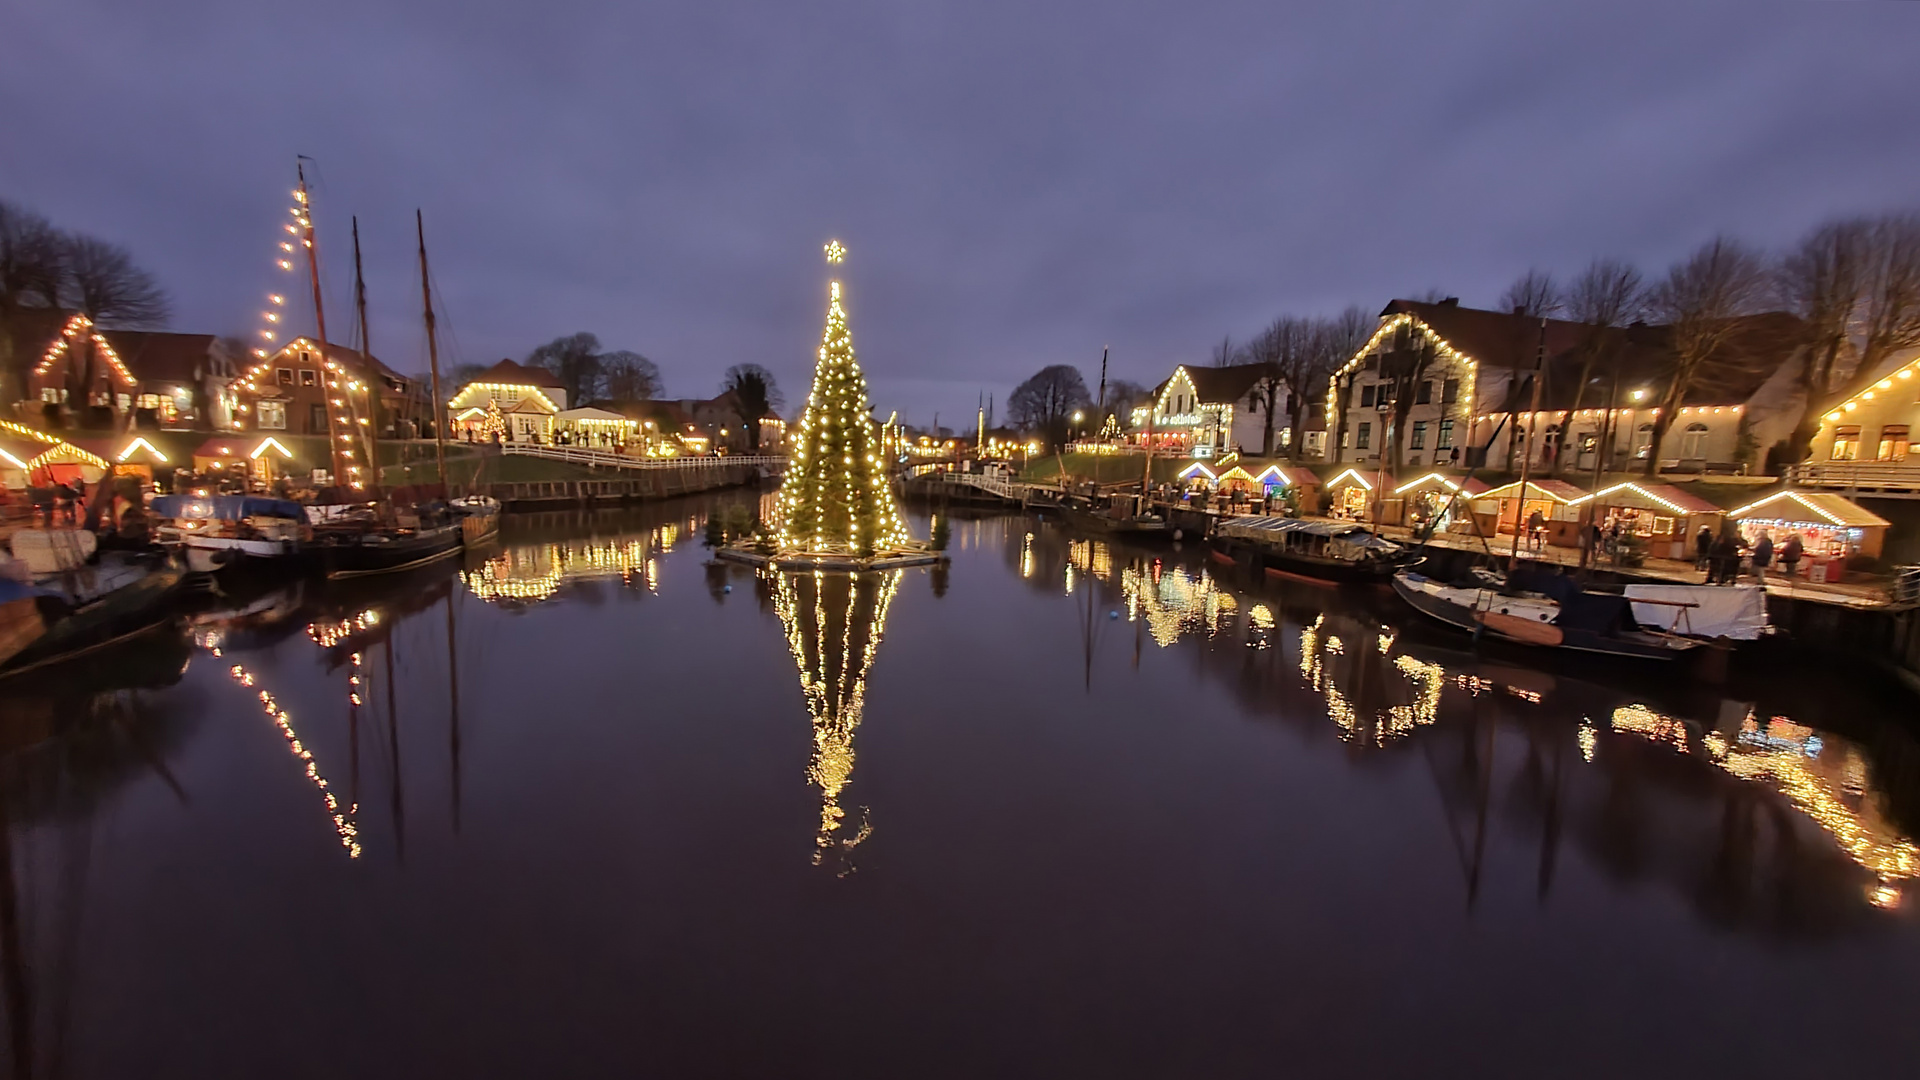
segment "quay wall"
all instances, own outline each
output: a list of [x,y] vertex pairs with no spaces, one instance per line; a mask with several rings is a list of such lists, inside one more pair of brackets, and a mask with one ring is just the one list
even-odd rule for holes
[[477,485],[470,491],[497,499],[507,513],[629,504],[757,483],[766,475],[760,467],[751,465],[731,466],[706,465],[682,468],[652,468],[626,479],[506,482]]

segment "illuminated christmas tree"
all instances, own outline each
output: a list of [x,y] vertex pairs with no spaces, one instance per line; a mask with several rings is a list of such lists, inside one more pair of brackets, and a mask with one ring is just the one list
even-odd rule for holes
[[[855,356],[839,281],[831,281],[829,305],[814,380],[779,497],[779,547],[786,552],[867,556],[904,547],[909,538],[893,497],[884,454],[871,417],[866,385]],[[831,265],[842,263],[846,251],[836,240],[826,245],[827,262]]]

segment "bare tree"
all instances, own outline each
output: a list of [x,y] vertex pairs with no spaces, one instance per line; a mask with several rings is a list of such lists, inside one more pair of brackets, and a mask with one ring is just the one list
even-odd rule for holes
[[[1350,361],[1371,339],[1378,322],[1357,305],[1350,305],[1338,316],[1324,324],[1325,337],[1321,343],[1327,351],[1329,377]],[[1328,416],[1327,421],[1331,428],[1330,437],[1333,443],[1333,458],[1336,464],[1343,460],[1349,413],[1353,398],[1353,387],[1360,368],[1356,366],[1340,378],[1337,397],[1338,417]]]
[[580,332],[557,338],[532,350],[526,361],[526,365],[544,369],[553,374],[565,388],[570,406],[596,397],[602,378],[602,358],[600,340],[592,333]]
[[1531,268],[1504,291],[1499,302],[1502,309],[1516,316],[1501,362],[1510,372],[1506,395],[1506,428],[1510,434],[1507,443],[1505,470],[1512,473],[1514,456],[1520,445],[1518,418],[1522,405],[1523,372],[1531,372],[1537,358],[1539,337],[1538,322],[1542,319],[1551,318],[1564,308],[1564,299],[1551,274],[1536,268]]
[[601,355],[602,389],[608,398],[621,401],[649,400],[659,393],[662,385],[657,366],[641,354],[624,350],[618,350]]
[[1866,291],[1873,226],[1867,219],[1855,218],[1826,222],[1805,236],[1781,261],[1776,270],[1776,289],[1781,302],[1806,325],[1807,352],[1800,369],[1800,384],[1805,397],[1801,415],[1788,438],[1786,460],[1797,462],[1807,457],[1826,399],[1836,388],[1852,349],[1851,339]]
[[1249,340],[1242,350],[1243,361],[1263,367],[1263,376],[1249,389],[1247,406],[1263,417],[1262,456],[1271,457],[1275,449],[1276,414],[1283,403],[1287,385],[1284,379],[1283,366],[1297,348],[1300,320],[1289,315],[1278,319]]
[[760,445],[760,419],[770,413],[774,413],[783,405],[784,399],[771,373],[759,365],[748,363],[731,366],[723,376],[722,391],[733,395],[739,407],[741,425],[747,430],[749,447],[757,452]]
[[[1603,370],[1619,362],[1623,341],[1618,329],[1638,317],[1644,301],[1644,285],[1641,273],[1630,264],[1606,258],[1595,258],[1572,283],[1566,294],[1566,312],[1570,320],[1582,326],[1581,337],[1575,351],[1579,374],[1570,415],[1577,415],[1582,408],[1596,369]],[[1604,457],[1605,449],[1597,446],[1595,451]],[[1577,460],[1577,453],[1574,458],[1562,458],[1562,463]]]
[[1082,375],[1071,365],[1051,365],[1043,369],[1018,386],[1008,398],[1007,405],[1010,421],[1025,429],[1042,431],[1052,446],[1065,441],[1068,419],[1074,410],[1087,408],[1091,401]]
[[[1103,425],[1108,416],[1115,418],[1116,424],[1123,428],[1127,427],[1133,409],[1150,398],[1152,389],[1127,380],[1114,380],[1108,383],[1104,415],[1100,418]],[[991,410],[988,418],[991,425]]]
[[84,314],[97,323],[108,323],[127,328],[163,327],[171,313],[167,296],[150,274],[134,263],[129,252],[123,247],[85,235],[69,234],[63,238],[68,298],[65,307]]
[[58,232],[40,215],[0,199],[0,394],[16,399],[29,397],[28,382],[32,356],[15,358],[12,350],[19,313],[28,308],[56,308],[59,302],[60,248]]
[[1732,362],[1724,353],[1741,328],[1741,317],[1757,312],[1767,296],[1769,278],[1762,257],[1733,239],[1717,236],[1671,267],[1665,279],[1648,292],[1648,309],[1668,327],[1670,378],[1653,420],[1653,430],[1644,471],[1648,477],[1657,472],[1662,440],[1687,394],[1711,375],[1716,365]]
[[1245,351],[1244,347],[1234,345],[1230,336],[1224,336],[1222,341],[1219,345],[1214,347],[1211,356],[1214,366],[1220,367],[1229,366],[1244,362]]
[[1859,349],[1861,375],[1874,373],[1891,352],[1920,344],[1920,214],[1909,213],[1884,217],[1872,223]]

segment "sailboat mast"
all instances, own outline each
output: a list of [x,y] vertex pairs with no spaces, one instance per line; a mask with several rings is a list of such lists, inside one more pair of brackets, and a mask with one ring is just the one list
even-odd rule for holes
[[380,389],[383,382],[371,349],[367,318],[366,291],[363,275],[356,214],[352,219],[352,227],[356,304],[359,326],[361,352],[365,360],[364,368],[368,387],[368,422],[365,441],[373,485],[376,490],[381,486],[382,473],[378,453],[378,431],[380,424]]
[[312,209],[302,161],[297,157],[296,168],[299,184],[300,219],[303,229],[303,243],[306,250],[314,307],[321,368],[320,380],[328,423],[328,436],[333,482],[337,484],[347,480],[359,486],[352,474],[358,470],[351,464],[350,433],[340,431],[339,411],[332,391],[338,387],[338,379],[331,376],[335,369],[331,358],[324,316],[324,309]]
[[447,471],[444,430],[446,409],[442,395],[437,355],[436,325],[431,299],[427,252],[424,243],[424,230],[422,212],[417,208],[416,218],[425,323],[429,353],[431,385],[435,413],[433,420],[436,443],[436,462],[440,482],[445,486],[449,498],[454,493]]

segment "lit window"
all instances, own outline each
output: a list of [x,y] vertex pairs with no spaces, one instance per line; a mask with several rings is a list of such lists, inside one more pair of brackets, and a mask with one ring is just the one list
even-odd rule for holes
[[295,382],[292,370],[288,368],[278,368],[276,371],[276,380],[279,385],[292,386]]
[[1857,425],[1836,427],[1830,459],[1837,461],[1856,461],[1859,455],[1861,429]]
[[262,429],[281,430],[286,429],[286,409],[284,401],[266,400],[256,403],[257,426]]
[[1909,427],[1905,425],[1885,425],[1881,429],[1876,459],[1882,461],[1904,461],[1907,455],[1909,446]]
[[1709,432],[1708,426],[1701,423],[1692,423],[1686,429],[1683,435],[1681,445],[1681,458],[1692,460],[1704,459],[1706,455],[1706,442]]
[[317,372],[310,369],[304,369],[300,371],[300,385],[308,387],[317,386]]

